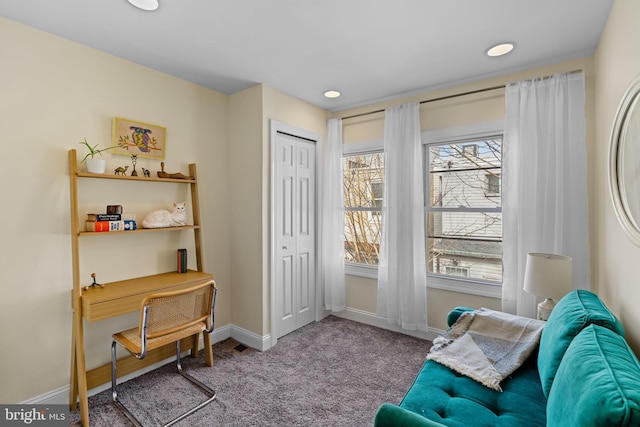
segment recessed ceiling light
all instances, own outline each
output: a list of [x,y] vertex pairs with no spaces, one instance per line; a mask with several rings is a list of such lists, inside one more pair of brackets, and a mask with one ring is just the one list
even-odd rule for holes
[[158,9],[159,5],[158,0],[127,0],[129,3],[138,8],[147,11],[152,11]]
[[336,98],[342,95],[341,94],[339,91],[335,90],[329,90],[324,92],[324,96],[328,98]]
[[516,44],[512,42],[506,42],[495,45],[491,47],[485,51],[486,55],[492,57],[497,57],[505,55],[513,50]]

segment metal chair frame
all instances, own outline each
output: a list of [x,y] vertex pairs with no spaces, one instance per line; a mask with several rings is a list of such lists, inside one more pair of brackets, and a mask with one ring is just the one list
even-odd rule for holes
[[[112,400],[115,405],[135,426],[142,427],[142,425],[128,409],[118,400],[117,387],[116,360],[116,344],[120,345],[139,360],[144,359],[148,350],[159,347],[155,346],[149,348],[148,340],[157,337],[163,337],[163,332],[148,335],[148,324],[150,305],[150,300],[158,298],[174,297],[184,295],[208,286],[212,288],[210,295],[210,309],[205,321],[200,317],[189,322],[184,326],[202,325],[201,330],[204,335],[212,332],[214,328],[214,310],[217,293],[215,283],[212,279],[210,282],[179,291],[157,293],[149,296],[142,302],[142,307],[139,327],[141,344],[139,353],[134,351],[115,339],[118,334],[114,334],[111,348],[112,380]],[[209,387],[183,370],[181,363],[180,339],[195,335],[185,332],[182,336],[175,327],[167,332],[176,336],[176,365],[178,373],[200,389],[208,396],[206,400],[163,425],[163,427],[171,426],[207,405],[217,398],[217,393]],[[197,354],[197,345],[192,351],[193,355]]]

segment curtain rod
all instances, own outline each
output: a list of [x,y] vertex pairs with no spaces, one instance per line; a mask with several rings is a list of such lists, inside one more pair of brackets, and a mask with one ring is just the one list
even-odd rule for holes
[[[506,87],[506,85],[498,85],[500,86],[495,86],[476,90],[460,93],[429,99],[420,101],[419,104],[423,104],[464,96],[485,92],[493,90],[502,89]],[[343,120],[355,118],[378,113],[381,113],[385,111],[385,109],[376,110],[347,116],[340,118]]]
[[[424,104],[444,100],[465,96],[481,93],[494,90],[503,89],[506,87],[506,84],[499,85],[485,88],[449,95],[430,99],[420,101],[419,104]],[[350,119],[383,112],[386,110],[384,109],[377,110],[361,113],[343,117],[340,119],[343,120]],[[583,70],[575,70],[568,72],[565,74],[573,74],[581,72]],[[545,76],[537,79],[546,79],[552,76]]]

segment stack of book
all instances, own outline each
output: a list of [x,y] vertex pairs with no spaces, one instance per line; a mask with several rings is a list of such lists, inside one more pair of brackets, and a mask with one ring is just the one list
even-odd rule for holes
[[93,232],[124,231],[135,230],[137,227],[135,215],[134,213],[122,213],[121,206],[117,206],[121,209],[115,209],[115,205],[109,205],[106,213],[95,214],[93,213],[87,214],[86,227],[86,231]]

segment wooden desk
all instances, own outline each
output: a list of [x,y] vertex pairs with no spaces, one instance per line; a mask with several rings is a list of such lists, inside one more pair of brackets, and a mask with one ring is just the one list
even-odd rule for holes
[[83,292],[82,297],[82,309],[83,317],[90,321],[101,320],[127,313],[139,311],[141,302],[146,296],[156,292],[177,290],[205,282],[214,279],[212,274],[189,270],[185,273],[172,272],[107,283],[104,288],[93,288]]
[[[105,283],[103,288],[94,288],[84,291],[78,296],[74,296],[74,316],[80,317],[79,321],[74,321],[73,350],[71,371],[72,375],[70,397],[71,409],[75,411],[77,398],[79,397],[82,423],[85,427],[89,426],[87,390],[111,381],[111,367],[110,362],[87,372],[85,368],[84,341],[82,317],[90,321],[97,321],[127,313],[139,311],[141,303],[145,297],[153,293],[185,288],[212,280],[214,275],[208,273],[190,270],[185,273],[170,272],[109,283]],[[170,345],[149,353],[142,361],[131,356],[118,360],[118,376],[122,376],[167,358],[175,354],[175,345]],[[181,342],[181,348],[186,351],[193,348],[197,349],[199,337],[195,336],[193,340],[188,339]]]

